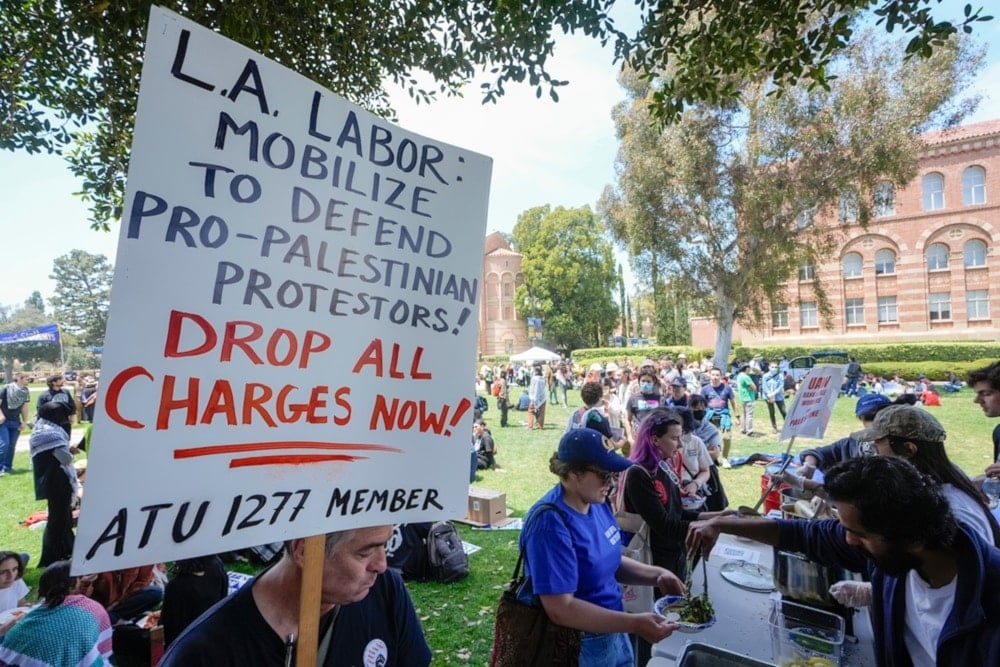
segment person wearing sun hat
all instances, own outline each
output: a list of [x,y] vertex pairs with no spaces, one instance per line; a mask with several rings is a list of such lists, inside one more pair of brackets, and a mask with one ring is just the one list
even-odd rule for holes
[[622,555],[621,537],[616,520],[606,501],[617,474],[631,467],[631,461],[617,454],[613,443],[596,430],[580,428],[565,432],[550,460],[549,469],[560,481],[536,502],[527,514],[520,540],[525,556],[525,575],[530,578],[533,591],[552,622],[583,631],[579,667],[632,667],[634,660],[628,633],[636,635],[653,644],[670,635],[677,625],[652,612],[635,614],[624,613],[620,583],[655,586],[664,594],[683,593],[683,583],[666,569],[644,564]]
[[977,532],[986,540],[1000,546],[1000,527],[990,512],[983,496],[966,474],[950,461],[945,449],[946,431],[936,417],[923,408],[912,405],[890,405],[878,413],[870,427],[861,432],[859,438],[872,442],[878,455],[905,459],[924,474],[932,477],[942,486],[942,490],[956,518]]

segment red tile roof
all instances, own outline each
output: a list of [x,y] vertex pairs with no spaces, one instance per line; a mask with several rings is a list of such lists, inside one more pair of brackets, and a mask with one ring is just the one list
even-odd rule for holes
[[972,123],[943,130],[924,133],[922,137],[925,143],[929,145],[945,143],[992,135],[1000,133],[1000,118],[976,123]]

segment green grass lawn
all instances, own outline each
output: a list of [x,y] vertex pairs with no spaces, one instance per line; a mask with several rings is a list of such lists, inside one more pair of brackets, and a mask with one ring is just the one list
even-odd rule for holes
[[[455,584],[413,583],[409,585],[429,642],[435,654],[435,665],[484,665],[488,663],[493,633],[493,614],[500,591],[506,585],[516,559],[518,531],[478,530],[459,524],[463,539],[483,548],[470,557],[471,571],[469,578]],[[494,398],[485,417],[498,447],[497,459],[502,470],[480,472],[474,485],[506,493],[508,510],[521,517],[534,501],[557,481],[548,470],[548,460],[555,449],[572,409],[581,405],[578,392],[570,395],[570,409],[549,405],[545,431],[527,431],[523,424],[527,413],[511,411],[509,428],[501,428]],[[973,404],[969,389],[942,397],[943,406],[931,409],[948,431],[947,449],[952,460],[971,475],[980,473],[990,461],[992,450],[990,435],[994,422],[984,418],[979,407]],[[44,502],[35,501],[27,452],[19,452],[15,458],[16,473],[0,478],[0,548],[29,552],[35,561],[40,553],[41,532],[27,529],[19,523],[34,510],[44,509]],[[750,465],[721,471],[731,505],[754,504],[760,494],[762,467]],[[769,433],[765,437],[750,438],[735,434],[731,456],[744,456],[756,452],[779,453],[785,449],[770,432],[765,403],[757,402],[757,431]],[[861,426],[853,414],[854,399],[840,398],[823,441],[800,440],[795,443],[794,452],[843,437]],[[34,590],[40,571],[30,567],[25,580]]]

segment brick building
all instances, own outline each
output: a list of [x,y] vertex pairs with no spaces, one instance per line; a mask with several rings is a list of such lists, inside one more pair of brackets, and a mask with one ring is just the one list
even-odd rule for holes
[[485,239],[483,270],[483,290],[479,312],[479,334],[477,350],[480,355],[496,355],[517,353],[529,347],[529,343],[526,320],[519,317],[514,304],[515,288],[525,282],[521,270],[522,255],[514,251],[499,232],[491,232]]
[[[832,344],[939,340],[995,340],[1000,338],[1000,286],[992,288],[993,278],[1000,278],[1000,258],[994,248],[1000,240],[1000,120],[992,120],[925,135],[925,148],[919,158],[919,176],[903,186],[880,184],[882,193],[867,229],[852,223],[852,206],[841,204],[838,219],[819,223],[844,225],[845,238],[827,262],[819,266],[801,266],[798,275],[789,280],[788,307],[773,309],[766,327],[756,332],[737,327],[732,338],[746,345],[775,344]],[[715,340],[715,323],[706,317],[692,320],[693,345],[712,348]],[[828,328],[817,311],[813,285],[822,280],[834,312]]]

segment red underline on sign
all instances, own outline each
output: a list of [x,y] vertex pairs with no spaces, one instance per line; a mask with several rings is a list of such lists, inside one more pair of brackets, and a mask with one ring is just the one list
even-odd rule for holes
[[[274,441],[270,442],[221,444],[174,450],[174,459],[195,458],[205,456],[251,452],[305,449],[338,450],[381,451],[396,453],[403,453],[401,449],[384,445],[360,443],[346,443],[303,441]],[[350,460],[349,459],[328,459],[331,460]]]
[[229,467],[234,468],[271,465],[298,465],[327,462],[353,462],[367,457],[347,455],[294,455],[287,454],[281,455],[251,457],[239,459],[235,458],[229,462]]

